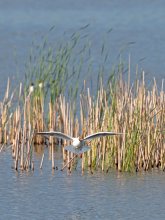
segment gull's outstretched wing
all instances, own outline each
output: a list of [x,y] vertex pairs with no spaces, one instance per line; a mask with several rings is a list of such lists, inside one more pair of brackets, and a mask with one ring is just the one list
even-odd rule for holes
[[54,136],[61,139],[69,140],[73,140],[73,138],[72,137],[61,132],[51,131],[47,131],[49,132],[38,132],[35,134],[39,135],[50,136]]
[[95,133],[87,136],[83,139],[83,141],[87,141],[92,140],[92,139],[101,137],[106,136],[118,135],[122,135],[124,133],[112,132],[97,132],[99,133]]

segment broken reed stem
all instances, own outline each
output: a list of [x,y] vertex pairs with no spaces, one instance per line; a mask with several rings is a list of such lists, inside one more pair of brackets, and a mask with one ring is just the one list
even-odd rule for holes
[[40,169],[42,169],[44,157],[44,153],[43,153],[40,165]]
[[77,157],[77,154],[75,154],[66,164],[62,167],[61,171],[63,171],[65,168],[66,167]]
[[52,169],[55,169],[54,154],[54,146],[52,142],[51,146],[52,158]]
[[0,149],[0,153],[1,153],[5,145],[6,144],[2,144],[1,148]]

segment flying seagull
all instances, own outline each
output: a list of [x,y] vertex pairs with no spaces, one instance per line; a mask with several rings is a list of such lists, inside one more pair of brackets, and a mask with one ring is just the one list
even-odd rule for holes
[[110,132],[98,132],[87,136],[82,139],[78,137],[79,138],[72,137],[68,135],[61,132],[55,131],[49,131],[47,132],[39,132],[35,133],[38,135],[49,136],[53,136],[60,139],[68,140],[72,142],[72,145],[71,145],[64,147],[64,149],[73,153],[77,155],[77,154],[81,154],[91,149],[90,147],[85,145],[85,142],[88,141],[92,140],[92,139],[101,137],[106,136],[118,135],[122,135],[124,133]]

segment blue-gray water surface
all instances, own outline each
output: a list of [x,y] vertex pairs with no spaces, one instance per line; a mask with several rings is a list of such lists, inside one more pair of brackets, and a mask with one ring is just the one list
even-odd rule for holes
[[[1,169],[0,174],[0,219],[15,219],[26,220],[33,219],[37,220],[52,219],[66,219],[70,220],[85,219],[140,219],[144,220],[157,219],[165,219],[164,203],[165,179],[165,173],[157,170],[143,173],[140,172],[136,174],[126,173],[120,173],[111,170],[109,173],[95,172],[92,174],[86,173],[82,176],[80,166],[70,174],[65,171],[56,170],[52,173],[51,164],[46,158],[44,161],[42,170],[40,170],[39,165],[41,157],[35,155],[35,168],[33,172],[17,172],[11,169],[12,161],[10,152],[2,152],[0,155],[0,165]],[[56,159],[56,164],[60,169],[62,165],[61,160]]]
[[[55,44],[64,37],[64,33],[68,36],[85,25],[90,24],[88,28],[84,30],[84,34],[88,34],[95,51],[93,59],[97,62],[98,45],[105,39],[109,50],[112,63],[116,61],[118,55],[122,50],[126,60],[130,53],[132,66],[138,64],[139,68],[144,70],[147,74],[149,80],[155,77],[159,83],[165,76],[165,0],[101,0],[75,0],[46,0],[48,1],[40,0],[17,0],[13,1],[9,0],[0,0],[0,97],[3,97],[8,77],[10,77],[12,84],[16,85],[20,81],[24,79],[24,66],[27,61],[32,43],[42,41],[42,36],[47,35],[48,30],[55,25],[54,31],[47,37]],[[48,158],[44,160],[43,169],[39,170],[39,164],[42,156],[35,153],[34,158],[35,167],[34,172],[16,172],[11,168],[12,164],[11,153],[9,149],[7,152],[0,152],[0,218],[5,220],[14,219],[26,220],[31,219],[68,219],[72,220],[85,219],[165,219],[164,201],[165,181],[165,173],[157,170],[137,174],[121,173],[111,170],[107,173],[98,172],[81,174],[81,167],[70,174],[65,171],[56,170],[52,172],[51,167],[51,163]],[[59,169],[63,166],[60,159],[55,161]],[[113,29],[107,36],[106,34],[109,29]]]

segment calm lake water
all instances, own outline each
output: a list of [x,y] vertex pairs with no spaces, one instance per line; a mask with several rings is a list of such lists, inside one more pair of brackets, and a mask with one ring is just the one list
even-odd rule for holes
[[[95,172],[92,174],[86,173],[82,176],[80,167],[69,175],[66,170],[62,172],[59,170],[52,172],[50,160],[45,159],[42,170],[39,169],[39,165],[40,159],[39,155],[35,155],[35,168],[34,172],[16,172],[11,169],[12,162],[10,154],[4,152],[0,154],[0,165],[1,169],[0,174],[0,191],[1,195],[0,200],[0,219],[18,219],[22,220],[37,219],[68,219],[72,220],[79,219],[142,219],[164,219],[165,217],[164,205],[165,177],[165,173],[160,171],[156,170],[150,172],[133,174],[127,173],[119,173],[111,170],[108,174],[99,172]],[[57,159],[56,164],[59,168],[62,167],[61,161]]]
[[[55,24],[55,32],[47,37],[55,44],[63,37],[65,38],[64,33],[68,36],[87,24],[90,24],[86,31],[90,38],[95,51],[93,59],[97,60],[98,45],[105,39],[108,47],[110,48],[110,55],[114,64],[118,55],[124,48],[122,56],[127,59],[129,53],[131,56],[131,62],[133,66],[138,64],[140,69],[144,69],[147,74],[148,83],[154,76],[160,82],[165,76],[165,0],[117,0],[113,1],[109,0],[83,0],[85,1],[77,0],[46,0],[26,0],[0,0],[0,79],[1,83],[0,88],[0,97],[4,94],[7,78],[10,77],[14,86],[19,81],[24,79],[24,66],[27,61],[32,41],[38,42],[42,41],[42,36],[45,36],[50,28]],[[107,174],[99,172],[81,174],[81,167],[70,174],[65,171],[56,170],[52,174],[51,163],[47,158],[44,162],[43,170],[39,170],[39,164],[41,159],[41,155],[36,153],[34,156],[35,168],[34,172],[16,172],[11,168],[12,164],[11,154],[9,150],[0,154],[0,219],[18,219],[23,220],[36,219],[68,219],[72,220],[85,219],[165,219],[164,201],[165,183],[165,173],[160,171],[155,170],[150,172],[133,174],[125,173],[119,173],[112,170]],[[60,159],[56,159],[56,163],[59,168],[63,167]],[[112,28],[112,31],[106,36],[107,31]]]

